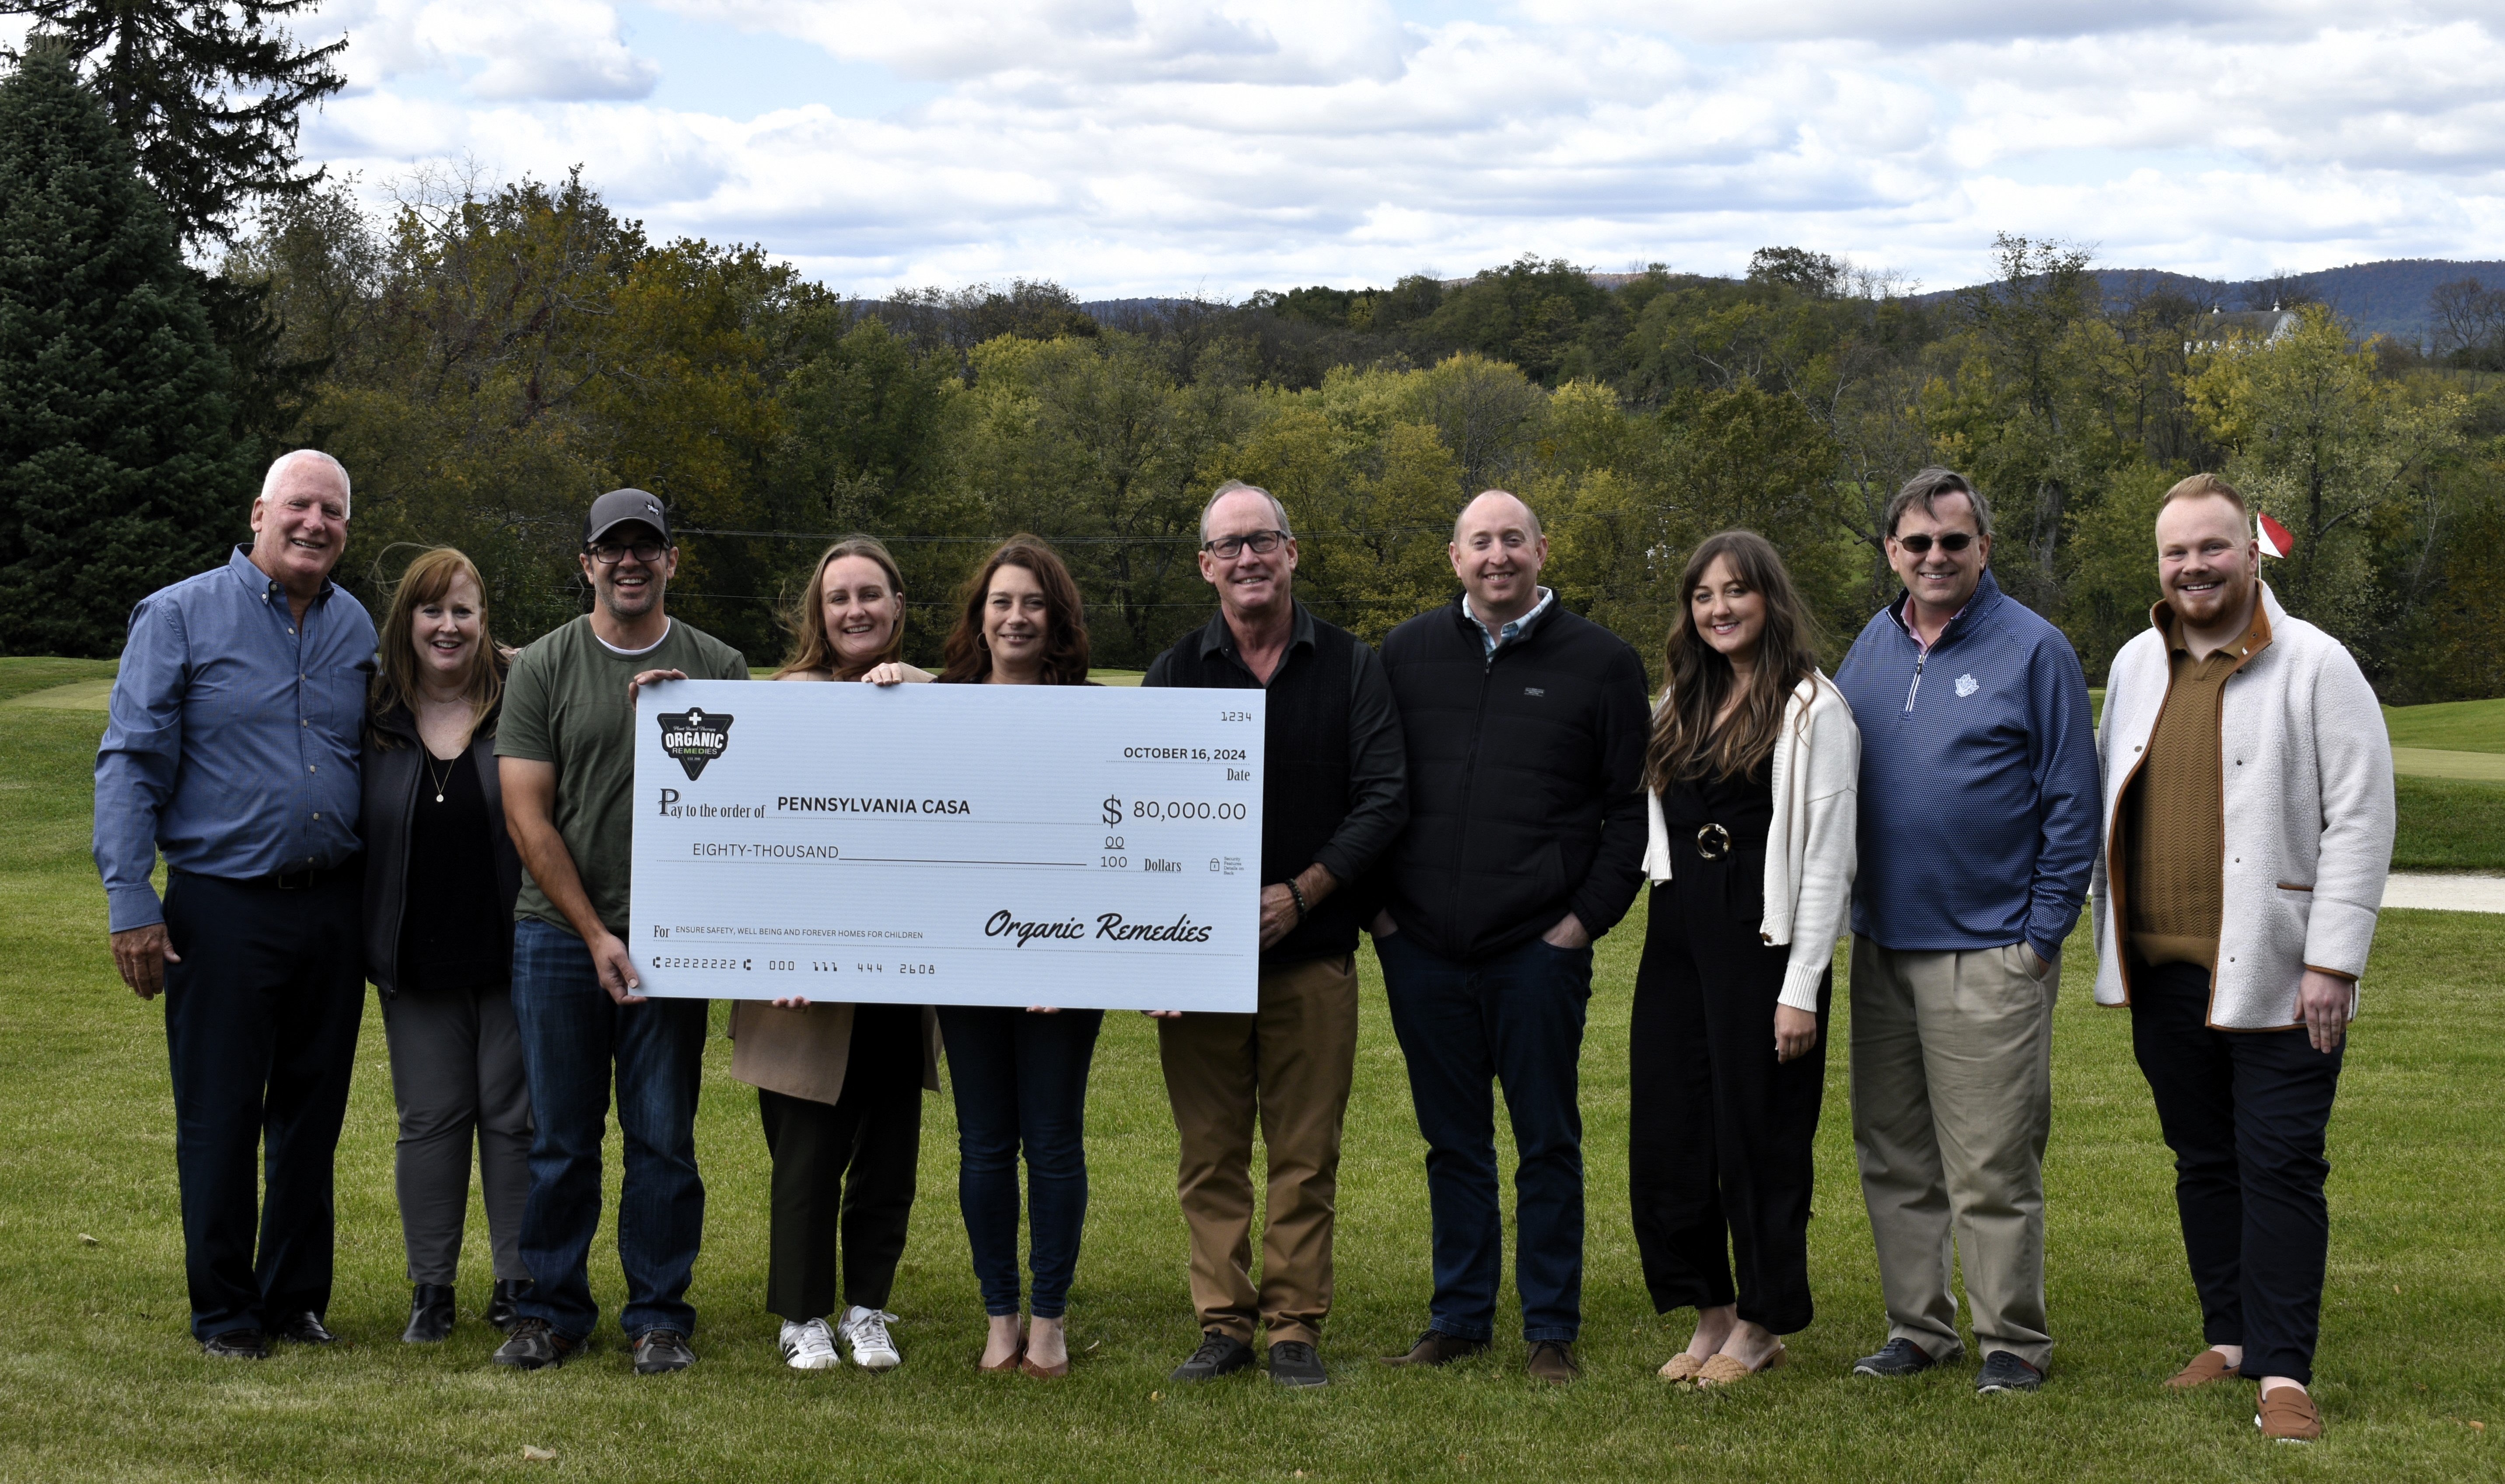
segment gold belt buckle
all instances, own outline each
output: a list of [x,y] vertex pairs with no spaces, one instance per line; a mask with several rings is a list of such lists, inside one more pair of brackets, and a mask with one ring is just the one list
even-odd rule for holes
[[1696,831],[1696,847],[1700,858],[1710,861],[1721,859],[1728,855],[1731,847],[1731,836],[1726,828],[1716,823],[1708,823]]

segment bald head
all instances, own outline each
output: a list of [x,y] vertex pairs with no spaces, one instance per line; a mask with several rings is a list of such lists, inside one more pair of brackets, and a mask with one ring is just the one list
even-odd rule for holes
[[1453,540],[1456,545],[1463,543],[1464,527],[1474,519],[1492,519],[1519,524],[1532,541],[1541,539],[1541,527],[1537,516],[1525,502],[1510,492],[1498,489],[1489,489],[1474,497],[1456,517]]
[[1470,501],[1458,517],[1449,552],[1455,572],[1467,595],[1470,613],[1492,634],[1530,612],[1538,602],[1537,579],[1548,552],[1535,513],[1512,493],[1490,489]]

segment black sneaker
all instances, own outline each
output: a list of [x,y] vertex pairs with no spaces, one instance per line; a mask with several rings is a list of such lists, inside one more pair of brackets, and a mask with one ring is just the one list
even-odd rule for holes
[[1195,1382],[1217,1378],[1247,1368],[1254,1363],[1255,1356],[1251,1347],[1219,1331],[1205,1331],[1202,1343],[1191,1357],[1170,1373],[1169,1380],[1178,1383]]
[[1938,1362],[1923,1348],[1909,1339],[1899,1337],[1891,1339],[1876,1354],[1858,1360],[1852,1366],[1852,1374],[1881,1377],[1898,1377],[1918,1374],[1934,1367]]
[[203,1356],[220,1359],[260,1360],[268,1359],[268,1350],[265,1334],[259,1329],[237,1329],[215,1334],[200,1343]]
[[1305,1342],[1284,1341],[1273,1343],[1268,1350],[1270,1379],[1276,1384],[1294,1387],[1320,1387],[1327,1384],[1327,1375],[1315,1346]]
[[546,1321],[534,1318],[522,1318],[515,1322],[507,1340],[492,1355],[493,1363],[524,1370],[534,1370],[562,1364],[577,1351],[580,1343],[556,1334]]
[[684,1370],[695,1362],[696,1359],[685,1336],[672,1329],[656,1328],[637,1337],[633,1343],[633,1369],[640,1375],[655,1375]]
[[2035,1392],[2043,1382],[2042,1370],[2008,1352],[1995,1350],[1988,1354],[1976,1383],[1977,1395],[1993,1395],[2015,1392]]

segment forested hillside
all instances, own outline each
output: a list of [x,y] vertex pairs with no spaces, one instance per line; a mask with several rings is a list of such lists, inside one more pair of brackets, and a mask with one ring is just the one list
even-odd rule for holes
[[1031,529],[1061,545],[1084,583],[1098,663],[1138,666],[1210,610],[1192,561],[1197,508],[1221,477],[1263,482],[1288,502],[1302,542],[1301,592],[1368,636],[1453,591],[1442,550],[1453,510],[1478,487],[1510,486],[1540,510],[1555,546],[1550,578],[1569,603],[1657,654],[1682,551],[1710,530],[1745,523],[1775,538],[1814,592],[1836,654],[1891,589],[1874,540],[1887,492],[1923,463],[1945,461],[1977,477],[1997,508],[2000,581],[2069,631],[2094,676],[2141,622],[2154,591],[2147,533],[2156,496],[2184,471],[2225,468],[2299,534],[2297,554],[2272,570],[2282,596],[2354,644],[2395,701],[2505,690],[2505,397],[2495,377],[2362,346],[2318,307],[2282,341],[2187,353],[2187,327],[2206,306],[2162,291],[2114,307],[2080,252],[2007,238],[1999,281],[1925,304],[1802,249],[1767,249],[1742,280],[1650,272],[1606,290],[1568,264],[1522,261],[1452,287],[1417,277],[1378,290],[1293,289],[1234,303],[1133,303],[1098,319],[1051,283],[927,291],[873,303],[837,298],[753,247],[650,240],[582,181],[470,189],[440,183],[373,221],[337,191],[276,206],[226,265],[230,280],[266,285],[282,361],[321,367],[296,436],[342,456],[360,481],[348,575],[370,590],[423,543],[457,543],[482,560],[502,633],[523,639],[581,610],[571,555],[589,495],[624,483],[661,493],[687,531],[680,611],[766,659],[781,647],[775,608],[834,534],[866,529],[895,543],[908,571],[917,654],[935,652],[956,584],[992,539]]

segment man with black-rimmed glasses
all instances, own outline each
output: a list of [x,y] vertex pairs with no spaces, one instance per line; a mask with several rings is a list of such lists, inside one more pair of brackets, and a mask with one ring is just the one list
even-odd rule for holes
[[640,1374],[665,1373],[688,1366],[694,1311],[684,1299],[701,1241],[703,1196],[692,1134],[708,1008],[705,1000],[647,999],[623,941],[629,906],[634,721],[630,683],[640,672],[664,671],[700,679],[748,679],[746,659],[723,643],[666,617],[664,593],[678,557],[660,500],[639,489],[617,489],[598,497],[587,515],[580,565],[596,597],[592,612],[538,639],[513,660],[496,742],[508,827],[527,871],[517,903],[512,988],[536,1121],[520,1250],[534,1281],[496,1362],[527,1370],[564,1362],[587,1341],[599,1319],[586,1269],[602,1208],[601,1155],[613,1069],[625,1155],[617,1243],[628,1292],[619,1317]]
[[[1284,506],[1268,491],[1231,479],[1218,488],[1202,513],[1199,572],[1217,591],[1219,614],[1153,660],[1143,686],[1266,690],[1258,1009],[1249,1014],[1158,1012],[1161,1059],[1181,1144],[1179,1191],[1190,1237],[1190,1287],[1203,1342],[1171,1379],[1208,1380],[1252,1366],[1257,1328],[1267,1326],[1271,1380],[1301,1387],[1327,1383],[1317,1343],[1331,1301],[1336,1176],[1358,1023],[1354,950],[1371,908],[1352,889],[1406,823],[1404,747],[1392,693],[1374,651],[1346,631],[1318,618],[1291,596],[1297,550]],[[1256,1120],[1266,1151],[1268,1183],[1259,1288],[1251,1280],[1252,1148]]]

